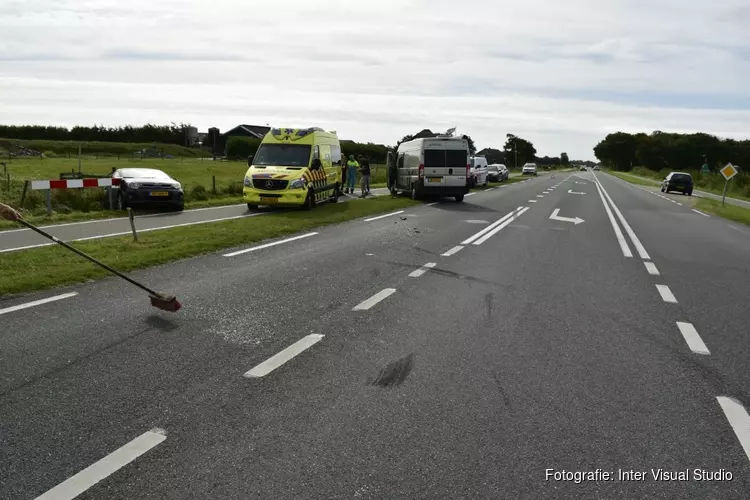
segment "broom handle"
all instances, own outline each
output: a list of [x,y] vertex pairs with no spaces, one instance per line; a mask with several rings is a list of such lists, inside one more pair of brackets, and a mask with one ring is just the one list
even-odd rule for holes
[[155,296],[159,296],[159,294],[107,265],[97,260],[85,253],[71,246],[65,242],[51,235],[22,219],[16,221],[32,230],[72,251],[93,263],[100,266],[123,279]]

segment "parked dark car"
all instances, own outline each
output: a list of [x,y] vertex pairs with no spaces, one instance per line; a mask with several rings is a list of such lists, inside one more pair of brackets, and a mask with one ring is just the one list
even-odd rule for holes
[[116,208],[122,210],[128,207],[142,206],[167,207],[177,210],[184,210],[184,194],[181,184],[164,172],[159,170],[146,168],[124,168],[114,171],[111,177],[120,179],[120,183],[116,198]]
[[488,180],[492,182],[501,182],[507,180],[509,173],[505,165],[499,164],[492,164],[488,166]]
[[689,173],[675,172],[670,172],[662,183],[660,191],[668,193],[671,191],[681,191],[685,195],[692,195],[693,189],[693,181],[692,177]]

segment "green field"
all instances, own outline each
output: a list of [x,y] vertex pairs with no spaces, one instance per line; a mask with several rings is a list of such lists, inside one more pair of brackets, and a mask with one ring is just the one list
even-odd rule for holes
[[723,208],[720,201],[711,199],[699,198],[693,205],[696,209],[740,223],[750,225],[750,209],[734,205],[726,204]]
[[[82,160],[81,171],[86,174],[97,175],[109,175],[113,169],[132,167],[154,168],[164,171],[182,183],[185,192],[186,208],[242,203],[242,183],[247,167],[246,162],[216,161],[209,159],[168,159],[100,158],[88,157]],[[33,223],[46,224],[122,216],[120,212],[102,209],[104,190],[100,189],[53,190],[53,216],[47,215],[43,191],[28,191],[22,208],[29,221]],[[0,201],[19,207],[25,180],[58,179],[61,173],[78,171],[78,159],[74,158],[28,158],[5,160],[7,172],[10,176],[10,184],[6,179],[0,182]],[[385,183],[386,169],[379,165],[373,165],[372,185],[379,186]],[[0,221],[0,230],[10,226],[4,221]],[[0,169],[0,175],[5,173]]]
[[[371,199],[357,200],[344,203],[322,205],[311,211],[291,210],[281,211],[267,215],[149,232],[140,234],[138,243],[133,242],[132,237],[117,237],[73,243],[75,247],[122,271],[129,271],[258,241],[357,218],[411,206],[419,203],[405,197],[384,196]],[[61,247],[56,245],[47,247],[0,254],[0,296],[49,288],[104,277],[109,273]]]

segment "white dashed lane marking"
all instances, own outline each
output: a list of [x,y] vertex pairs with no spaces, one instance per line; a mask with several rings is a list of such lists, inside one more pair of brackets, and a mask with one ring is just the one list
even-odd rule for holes
[[695,209],[692,209],[692,211],[701,215],[705,217],[709,217],[711,216],[707,214]]
[[670,289],[667,285],[655,285],[661,296],[664,301],[670,303],[678,303],[675,297],[672,293]]
[[434,268],[437,264],[435,263],[426,263],[420,268],[416,270],[409,274],[409,277],[416,278],[421,276],[427,272],[430,269]]
[[250,370],[244,374],[244,378],[259,378],[267,375],[298,355],[311,347],[323,339],[324,335],[318,334],[311,334],[301,339]]
[[644,264],[647,270],[650,275],[659,276],[660,274],[656,266],[651,262],[644,262]]
[[709,356],[710,352],[705,344],[702,340],[694,326],[690,323],[681,322],[677,322],[677,325],[685,340],[692,352]]
[[232,257],[243,254],[267,248],[294,241],[310,237],[320,234],[316,232],[312,232],[298,236],[292,237],[269,243],[234,252],[222,255],[225,257]]
[[68,479],[62,483],[36,498],[35,500],[71,500],[77,497],[90,488],[166,440],[166,434],[161,429],[153,429],[136,438]]
[[374,306],[378,303],[391,295],[396,292],[396,289],[390,288],[386,288],[354,307],[352,310],[357,311],[368,310]]
[[718,396],[717,400],[724,412],[726,417],[735,433],[749,460],[750,460],[750,417],[746,410],[740,402],[733,398],[725,396]]

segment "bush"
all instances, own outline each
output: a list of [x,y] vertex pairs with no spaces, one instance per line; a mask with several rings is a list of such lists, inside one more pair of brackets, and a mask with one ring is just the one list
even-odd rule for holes
[[243,182],[239,181],[233,181],[228,185],[224,191],[227,194],[235,196],[241,196],[243,193]]
[[208,199],[208,194],[206,188],[202,185],[199,184],[194,186],[191,190],[189,194],[189,199],[193,201],[203,201]]

